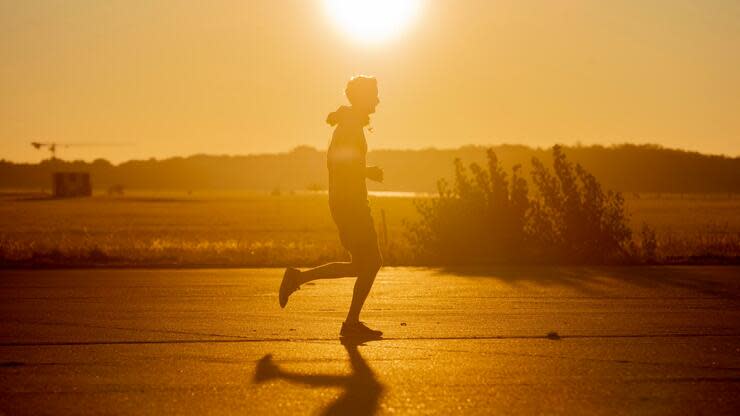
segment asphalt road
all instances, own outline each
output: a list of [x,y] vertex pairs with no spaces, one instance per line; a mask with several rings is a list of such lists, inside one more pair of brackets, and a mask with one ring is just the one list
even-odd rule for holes
[[738,414],[740,410],[740,267],[584,268],[539,268],[476,270],[382,269],[362,317],[370,326],[385,330],[385,339],[360,345],[339,343],[338,331],[350,299],[352,280],[323,281],[304,286],[281,311],[276,294],[282,270],[122,270],[0,271],[0,414],[462,414]]

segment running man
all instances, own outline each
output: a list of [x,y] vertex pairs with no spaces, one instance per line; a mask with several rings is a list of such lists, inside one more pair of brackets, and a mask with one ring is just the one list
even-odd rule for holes
[[382,263],[382,259],[373,220],[371,216],[367,195],[366,178],[379,182],[383,182],[383,171],[378,167],[366,165],[367,144],[363,130],[369,123],[369,115],[374,113],[379,102],[376,78],[361,76],[352,78],[347,84],[345,94],[351,105],[341,107],[327,117],[327,123],[335,128],[327,155],[327,164],[329,176],[329,204],[332,217],[338,228],[341,244],[351,253],[351,262],[333,262],[303,272],[291,267],[286,269],[279,290],[279,301],[281,308],[285,307],[291,294],[303,284],[314,280],[352,277],[356,278],[351,305],[346,319],[341,328],[340,335],[346,337],[382,337],[382,332],[368,328],[360,319],[360,313]]

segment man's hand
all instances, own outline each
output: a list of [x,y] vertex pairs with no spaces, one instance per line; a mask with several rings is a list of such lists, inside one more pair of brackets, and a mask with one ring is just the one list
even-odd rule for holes
[[379,167],[375,166],[370,166],[366,167],[366,177],[371,180],[378,182],[383,182],[384,176],[383,170]]

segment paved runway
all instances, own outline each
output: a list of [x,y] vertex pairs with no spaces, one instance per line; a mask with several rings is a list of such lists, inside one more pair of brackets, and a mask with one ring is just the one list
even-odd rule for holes
[[484,270],[382,269],[362,317],[371,326],[385,331],[385,339],[358,345],[339,343],[338,332],[351,296],[352,279],[309,283],[294,295],[285,310],[279,309],[276,292],[282,271],[274,269],[222,270],[122,270],[0,271],[0,413],[15,414],[533,414],[738,414],[740,410],[740,267],[587,268],[501,267]]

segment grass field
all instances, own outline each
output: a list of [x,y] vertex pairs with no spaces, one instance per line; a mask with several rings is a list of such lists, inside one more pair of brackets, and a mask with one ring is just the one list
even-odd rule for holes
[[[91,264],[153,266],[173,265],[192,266],[257,266],[310,265],[347,256],[340,246],[334,225],[329,214],[326,195],[319,194],[271,195],[248,193],[194,193],[138,192],[122,197],[95,196],[91,198],[58,200],[7,194],[0,199],[0,256],[6,263],[18,261],[39,265],[47,264],[86,265]],[[699,197],[683,198],[666,196],[659,198],[633,198],[626,201],[636,235],[644,222],[656,230],[661,258],[721,255],[737,256],[740,245],[740,199]],[[371,205],[388,264],[413,264],[411,251],[405,238],[404,220],[414,221],[416,214],[411,197],[371,196]],[[387,243],[383,241],[383,211],[386,219]]]

